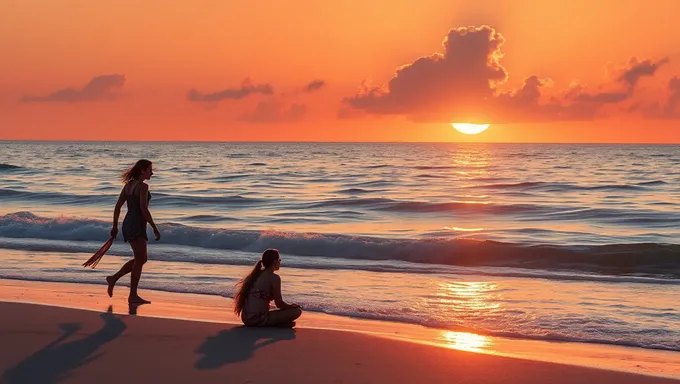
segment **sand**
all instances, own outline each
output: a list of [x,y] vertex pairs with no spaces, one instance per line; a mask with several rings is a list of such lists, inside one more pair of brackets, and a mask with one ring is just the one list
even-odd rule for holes
[[[356,322],[350,324],[363,324],[364,329],[343,331],[319,329],[306,325],[332,318],[305,314],[295,330],[246,328],[235,324],[233,316],[226,322],[194,321],[133,315],[122,297],[113,299],[90,294],[102,287],[72,284],[3,282],[3,297],[21,292],[25,301],[54,301],[53,305],[0,302],[0,368],[2,382],[11,383],[68,382],[78,383],[139,382],[178,382],[281,383],[454,383],[670,383],[678,380],[510,357],[464,351],[384,336],[401,332],[409,327],[392,329],[380,335],[366,330],[376,324]],[[164,304],[155,302],[132,311],[138,313],[156,306],[166,309],[166,317],[198,316],[188,310],[195,306],[185,303]],[[70,302],[79,302],[81,307],[95,300],[102,308],[95,311],[62,307]],[[151,292],[148,297],[157,300],[177,295]],[[27,286],[32,289],[19,291]]]

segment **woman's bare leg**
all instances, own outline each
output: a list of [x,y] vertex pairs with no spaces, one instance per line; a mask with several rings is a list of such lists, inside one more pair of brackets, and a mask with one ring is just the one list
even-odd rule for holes
[[291,325],[295,320],[301,316],[302,312],[301,308],[287,308],[289,309],[275,310],[269,311],[266,322],[265,322],[264,326],[280,326]]
[[134,264],[134,259],[127,262],[122,266],[118,272],[113,275],[106,277],[107,285],[108,283],[108,296],[112,297],[114,287],[117,281],[122,277],[127,274],[131,272]]
[[131,272],[131,284],[129,297],[128,299],[129,303],[136,304],[141,304],[150,303],[150,302],[139,297],[137,291],[139,280],[140,280],[143,266],[147,261],[147,244],[146,239],[142,238],[129,241],[134,254],[134,261]]

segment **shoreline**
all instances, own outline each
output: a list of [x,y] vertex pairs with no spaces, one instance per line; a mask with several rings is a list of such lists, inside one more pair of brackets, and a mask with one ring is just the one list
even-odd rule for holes
[[[550,364],[564,364],[579,369],[597,368],[606,370],[660,377],[680,379],[680,353],[619,346],[568,342],[557,342],[493,337],[466,332],[429,328],[417,325],[351,318],[306,311],[296,324],[299,330],[335,332],[349,337],[353,335],[362,335],[387,340],[462,352]],[[111,307],[114,314],[130,317],[137,317],[198,322],[203,324],[240,325],[240,321],[231,311],[231,300],[224,297],[199,294],[173,293],[162,291],[144,290],[144,295],[153,303],[135,308],[128,307],[126,300],[126,287],[120,286],[112,299],[106,295],[104,285],[0,279],[0,302],[11,303],[23,303],[44,306],[77,309],[92,312],[102,312]]]
[[593,382],[604,384],[655,384],[678,383],[676,380],[634,374],[464,352],[362,334],[311,329],[252,328],[205,322],[116,315],[110,307],[104,311],[90,311],[17,303],[0,303],[2,313],[0,335],[9,348],[0,348],[0,380],[9,384],[29,382],[114,383],[123,380],[137,382],[214,382],[265,383],[363,383],[372,382],[399,383],[448,383],[491,384],[521,383],[525,384]]

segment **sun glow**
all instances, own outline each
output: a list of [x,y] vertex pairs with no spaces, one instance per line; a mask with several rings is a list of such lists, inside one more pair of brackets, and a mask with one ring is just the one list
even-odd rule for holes
[[455,349],[473,352],[481,352],[491,348],[492,342],[491,338],[486,336],[463,332],[444,331],[442,334],[442,340],[446,343],[447,347]]
[[462,133],[467,134],[473,135],[474,134],[478,134],[486,130],[491,124],[481,124],[459,123],[452,123],[452,126],[458,131]]

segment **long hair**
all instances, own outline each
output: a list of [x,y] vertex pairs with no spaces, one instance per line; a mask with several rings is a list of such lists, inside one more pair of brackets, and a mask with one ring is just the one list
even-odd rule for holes
[[127,183],[132,180],[136,180],[140,176],[142,171],[148,168],[152,165],[152,161],[144,159],[140,159],[131,167],[124,172],[121,176],[123,183]]
[[262,255],[261,260],[257,262],[252,271],[238,283],[237,282],[238,289],[234,298],[235,304],[234,312],[238,315],[240,315],[245,304],[245,302],[253,285],[264,271],[273,265],[279,258],[279,252],[275,249],[267,249]]

